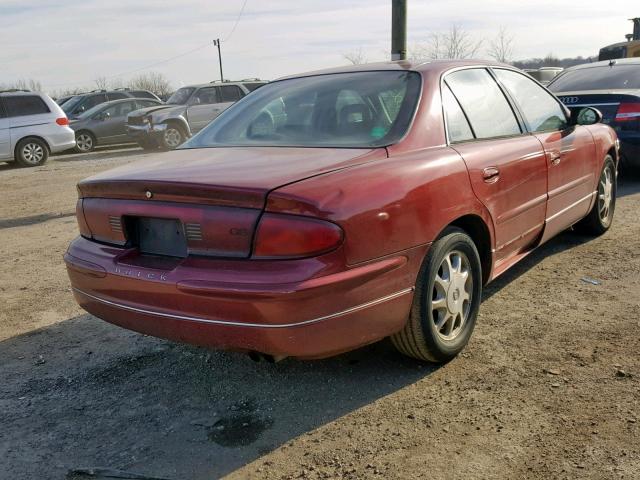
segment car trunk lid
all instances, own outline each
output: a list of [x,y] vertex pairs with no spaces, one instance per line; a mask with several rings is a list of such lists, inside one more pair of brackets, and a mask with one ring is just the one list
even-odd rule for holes
[[[228,257],[248,257],[251,252],[253,234],[269,192],[277,188],[303,179],[381,158],[386,158],[386,149],[338,149],[256,147],[252,148],[226,148],[186,149],[160,154],[148,160],[133,163],[92,177],[79,183],[78,187],[80,198],[79,210],[88,229],[85,235],[97,241],[123,246],[137,247],[142,253],[159,254],[183,251],[184,255],[192,253]],[[180,244],[180,248],[170,245],[171,242]],[[145,252],[145,245],[154,245]]]

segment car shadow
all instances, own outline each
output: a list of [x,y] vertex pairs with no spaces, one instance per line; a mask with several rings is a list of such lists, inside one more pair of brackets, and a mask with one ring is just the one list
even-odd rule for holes
[[410,360],[400,355],[385,341],[326,360],[304,362],[288,359],[276,364],[253,362],[244,354],[215,351],[173,343],[133,333],[108,324],[88,315],[82,315],[57,324],[0,342],[0,385],[0,421],[4,428],[0,436],[0,455],[7,473],[16,478],[63,478],[67,471],[79,468],[104,467],[172,479],[217,478],[233,471],[301,435],[430,375],[439,367]]

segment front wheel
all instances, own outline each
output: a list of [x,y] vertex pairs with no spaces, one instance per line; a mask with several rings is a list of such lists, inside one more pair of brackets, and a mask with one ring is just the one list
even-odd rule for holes
[[591,210],[587,216],[575,225],[577,231],[590,235],[601,235],[609,229],[612,223],[615,209],[617,188],[616,173],[616,168],[612,157],[608,154],[605,159],[598,183],[595,202]]
[[480,257],[473,241],[463,230],[456,228],[448,228],[438,240],[434,242],[423,263],[416,284],[416,290],[410,316],[404,328],[391,337],[392,342],[399,351],[416,359],[434,362],[444,362],[453,358],[466,346],[474,328],[482,293],[482,278]]
[[168,124],[166,129],[165,129],[161,138],[162,147],[167,150],[172,150],[178,147],[185,141],[186,137],[182,131],[178,126],[172,124]]

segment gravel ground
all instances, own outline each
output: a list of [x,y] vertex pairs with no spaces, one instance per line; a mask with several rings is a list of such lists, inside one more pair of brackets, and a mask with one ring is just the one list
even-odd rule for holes
[[0,165],[0,254],[4,265],[0,277],[0,479],[60,479],[73,469],[102,467],[169,479],[254,478],[425,478],[436,479],[515,478],[560,479],[640,478],[640,179],[623,182],[613,229],[599,239],[588,239],[569,232],[550,242],[487,288],[474,336],[464,354],[439,368],[403,358],[385,341],[329,360],[309,362],[254,363],[245,356],[175,344],[122,330],[84,313],[74,304],[61,256],[77,230],[74,217],[75,183],[88,175],[147,156],[138,150],[110,150],[90,154],[53,157],[47,165],[34,169],[16,169]]

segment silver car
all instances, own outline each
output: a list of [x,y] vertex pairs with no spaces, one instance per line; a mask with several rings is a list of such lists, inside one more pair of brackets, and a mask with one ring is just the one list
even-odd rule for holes
[[266,83],[265,81],[252,79],[235,82],[212,82],[208,84],[188,86],[178,89],[167,101],[164,105],[139,110],[130,114],[127,120],[127,130],[131,139],[139,144],[143,149],[155,149],[159,147],[167,150],[176,148],[186,140],[206,126],[232,104]]
[[41,165],[47,161],[49,154],[59,152],[73,148],[76,144],[74,131],[70,128],[67,117],[60,107],[48,96],[42,93],[26,91],[5,91],[0,93],[0,161],[9,162],[15,161],[19,166],[30,167]]
[[83,153],[89,152],[97,146],[111,145],[116,144],[133,143],[127,134],[126,123],[127,115],[139,109],[162,105],[161,101],[144,98],[128,98],[121,100],[117,100],[99,104],[81,114],[78,118],[70,120],[70,126],[76,133],[76,151]]

